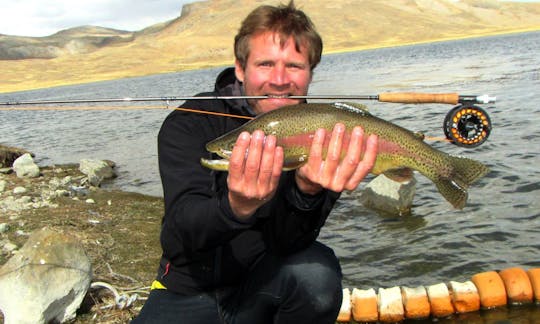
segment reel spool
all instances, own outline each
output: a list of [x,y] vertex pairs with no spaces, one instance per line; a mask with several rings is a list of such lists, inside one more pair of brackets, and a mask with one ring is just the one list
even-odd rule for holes
[[443,129],[447,139],[448,139],[455,145],[463,147],[470,148],[478,146],[485,142],[489,136],[492,127],[490,119],[486,111],[477,106],[469,104],[460,104],[449,111],[444,120]]

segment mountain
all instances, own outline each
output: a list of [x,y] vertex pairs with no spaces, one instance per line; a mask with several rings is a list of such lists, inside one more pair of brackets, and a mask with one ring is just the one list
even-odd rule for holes
[[[233,38],[243,18],[255,7],[262,4],[275,4],[279,1],[245,0],[209,0],[184,5],[178,18],[154,25],[137,32],[130,32],[91,26],[78,27],[62,31],[48,37],[24,37],[0,35],[0,66],[3,76],[0,80],[0,92],[5,92],[160,73],[228,64],[233,62]],[[295,0],[296,4],[312,18],[324,40],[326,53],[467,37],[532,30],[540,30],[540,3],[510,2],[491,0],[396,0],[391,1],[371,0]]]
[[45,37],[29,37],[0,35],[0,60],[42,59],[51,59],[65,55],[84,54],[91,52],[103,47],[124,42],[130,42],[134,40],[134,33],[112,29],[92,26],[82,26],[61,31],[52,35]]

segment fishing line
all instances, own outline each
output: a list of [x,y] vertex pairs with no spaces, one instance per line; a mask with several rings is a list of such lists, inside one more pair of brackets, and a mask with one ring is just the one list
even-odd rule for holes
[[9,108],[0,107],[0,111],[64,111],[87,110],[103,111],[110,110],[129,110],[152,109],[170,109],[194,113],[213,115],[225,117],[239,118],[246,119],[254,119],[254,117],[231,114],[193,109],[181,107],[176,107],[172,108],[168,106],[54,106],[48,107],[24,106],[22,107],[7,107]]

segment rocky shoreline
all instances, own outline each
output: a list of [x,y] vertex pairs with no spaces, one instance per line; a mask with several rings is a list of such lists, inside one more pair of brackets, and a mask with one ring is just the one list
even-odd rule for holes
[[[116,294],[102,286],[91,288],[77,313],[74,323],[126,323],[138,313],[154,276],[160,253],[159,240],[159,230],[163,209],[162,198],[115,190],[104,189],[99,185],[115,179],[100,178],[102,174],[95,175],[97,179],[81,166],[86,162],[74,164],[39,167],[39,172],[33,176],[19,176],[12,165],[17,158],[25,154],[32,156],[27,151],[19,149],[16,154],[12,154],[16,148],[7,149],[0,144],[0,160],[3,164],[0,168],[0,267],[19,251],[32,233],[45,228],[74,237],[82,245],[92,264],[92,281],[104,283],[114,288]],[[133,298],[129,307],[118,307],[118,294]],[[112,168],[110,161],[101,161]]]

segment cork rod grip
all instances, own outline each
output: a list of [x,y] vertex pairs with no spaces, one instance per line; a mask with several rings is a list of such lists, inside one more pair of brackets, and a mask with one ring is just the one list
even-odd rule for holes
[[459,95],[456,93],[432,94],[426,93],[415,93],[411,92],[409,93],[406,92],[402,93],[383,93],[378,95],[380,102],[405,103],[430,103],[453,104],[457,104],[459,101]]

